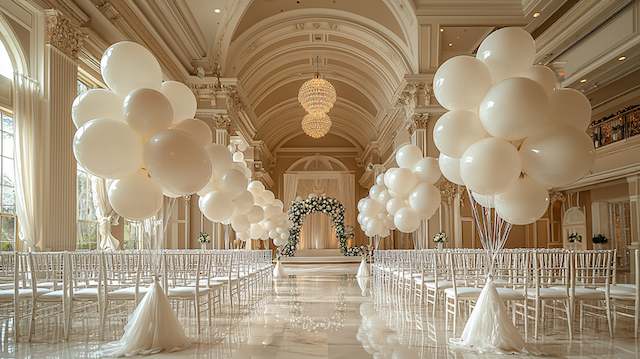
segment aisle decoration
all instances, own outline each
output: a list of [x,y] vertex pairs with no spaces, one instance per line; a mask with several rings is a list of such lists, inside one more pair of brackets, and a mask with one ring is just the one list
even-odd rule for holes
[[447,242],[448,238],[445,232],[439,232],[435,234],[434,235],[432,239],[435,244],[437,244],[438,249],[442,249],[443,248],[445,243]]
[[293,201],[290,206],[288,212],[290,225],[288,241],[281,249],[281,254],[285,256],[294,256],[298,244],[301,231],[305,216],[311,213],[318,212],[324,213],[330,216],[340,247],[341,253],[346,256],[358,256],[367,248],[363,246],[355,247],[348,247],[347,242],[350,237],[345,227],[344,220],[344,207],[341,202],[336,199],[322,195],[310,194],[309,197],[303,200]]
[[376,238],[375,247],[377,249],[379,238],[389,236],[391,229],[406,233],[412,233],[418,229],[421,222],[431,217],[439,207],[441,199],[440,192],[434,185],[442,176],[436,159],[422,156],[422,152],[417,146],[408,144],[399,148],[395,155],[396,163],[400,166],[391,168],[377,176],[374,184],[369,191],[369,196],[360,200],[358,204],[358,222],[367,236]]
[[[206,148],[212,143],[212,132],[207,124],[194,118],[196,110],[196,100],[191,90],[181,82],[163,81],[159,63],[147,49],[135,42],[123,41],[108,47],[101,60],[101,74],[109,89],[92,89],[78,96],[72,104],[72,119],[77,128],[73,141],[73,152],[80,165],[94,176],[106,179],[110,183],[107,195],[109,202],[116,213],[130,220],[143,221],[153,240],[151,245],[155,272],[154,281],[128,321],[121,339],[105,346],[101,356],[125,356],[181,350],[190,344],[158,280],[160,268],[160,249],[175,198],[193,194],[206,185],[210,178],[214,162],[208,157]],[[159,215],[165,196],[170,197],[168,210]]]
[[588,99],[577,90],[561,88],[553,71],[545,66],[532,65],[535,54],[535,43],[531,35],[521,28],[510,27],[496,30],[481,43],[476,56],[456,56],[443,63],[435,74],[433,84],[434,94],[439,103],[449,111],[436,122],[433,133],[434,143],[440,152],[439,166],[446,179],[466,187],[472,210],[475,225],[489,259],[488,278],[461,337],[451,341],[460,347],[485,352],[526,352],[525,343],[509,318],[492,280],[492,268],[497,256],[503,248],[513,224],[522,225],[533,223],[546,212],[549,202],[548,188],[570,184],[587,174],[594,163],[593,143],[585,131],[590,121],[591,108]]

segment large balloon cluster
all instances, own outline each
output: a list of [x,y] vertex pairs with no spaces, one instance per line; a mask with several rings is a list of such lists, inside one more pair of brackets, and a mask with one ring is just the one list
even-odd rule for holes
[[212,133],[208,125],[194,118],[197,105],[195,97],[190,89],[182,83],[171,81],[163,81],[159,63],[147,49],[137,43],[125,41],[109,46],[101,60],[101,72],[108,89],[92,89],[78,96],[72,106],[72,118],[77,128],[73,143],[74,154],[80,165],[92,174],[109,180],[108,198],[115,211],[122,216],[134,220],[141,220],[155,215],[162,206],[163,196],[176,197],[195,193],[208,183],[213,165],[206,149],[212,141]]
[[591,140],[585,131],[590,121],[591,109],[588,99],[578,90],[561,88],[553,71],[546,66],[534,65],[535,41],[526,30],[511,27],[495,31],[482,42],[475,57],[459,56],[447,60],[436,72],[433,84],[435,95],[440,104],[448,110],[435,124],[433,135],[435,144],[440,151],[439,166],[444,176],[451,181],[467,187],[476,201],[485,207],[494,207],[500,217],[513,224],[532,223],[543,215],[549,203],[548,188],[573,183],[588,173],[594,162],[594,148]]
[[249,181],[251,172],[246,165],[242,152],[230,153],[228,148],[219,144],[213,144],[207,148],[208,152],[215,164],[209,182],[198,192],[200,196],[199,207],[203,214],[211,221],[216,223],[229,224],[236,233],[237,239],[244,241],[251,239],[258,239],[267,240],[271,238],[277,243],[288,240],[288,218],[283,212],[283,203],[274,196],[273,192],[266,190],[263,184],[259,181]]
[[358,204],[358,221],[365,234],[370,237],[377,236],[385,237],[389,235],[390,230],[396,229],[402,232],[409,233],[418,229],[421,221],[432,216],[439,207],[441,199],[440,192],[434,185],[439,179],[441,175],[436,158],[423,157],[420,149],[414,145],[405,145],[397,150],[395,158],[399,168],[391,168],[376,177],[375,184],[369,189],[369,196],[360,200]]

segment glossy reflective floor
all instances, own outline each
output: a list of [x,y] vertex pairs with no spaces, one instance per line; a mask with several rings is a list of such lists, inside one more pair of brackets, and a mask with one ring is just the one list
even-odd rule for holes
[[[340,264],[317,265],[288,265],[286,269],[291,276],[289,280],[275,280],[272,293],[265,293],[239,311],[218,314],[211,328],[205,323],[203,333],[197,337],[194,324],[189,313],[181,312],[181,320],[195,343],[190,349],[176,353],[156,354],[152,358],[363,358],[475,358],[506,357],[502,355],[480,355],[452,349],[447,345],[448,341],[443,318],[432,318],[419,307],[369,288],[369,280],[357,280],[354,276],[357,266]],[[8,322],[1,323],[0,358],[98,358],[101,345],[120,336],[125,318],[112,319],[104,338],[100,338],[96,319],[92,318],[93,308],[86,308],[86,314],[79,315],[73,324],[73,332],[68,342],[60,341],[60,315],[54,310],[42,320],[31,344],[21,342],[17,346],[6,334]],[[634,339],[629,321],[620,320],[615,339],[608,339],[605,323],[588,323],[592,328],[599,324],[599,330],[589,329],[576,334],[572,342],[567,341],[566,328],[560,323],[546,323],[545,334],[538,343],[531,343],[531,348],[546,358],[640,358],[640,342]]]

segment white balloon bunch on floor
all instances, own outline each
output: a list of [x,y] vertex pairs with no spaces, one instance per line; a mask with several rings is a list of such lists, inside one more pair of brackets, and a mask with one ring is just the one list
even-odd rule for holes
[[588,173],[594,163],[594,149],[591,139],[585,132],[591,118],[591,107],[587,98],[578,90],[561,88],[553,71],[546,66],[534,65],[535,43],[530,34],[521,28],[502,28],[489,35],[480,45],[476,57],[456,56],[446,61],[436,72],[433,84],[435,97],[449,112],[442,115],[435,125],[433,135],[435,144],[440,151],[439,165],[445,177],[455,183],[467,186],[475,200],[483,206],[495,208],[499,216],[513,224],[532,223],[544,214],[549,203],[548,188],[573,183]]
[[92,89],[78,96],[72,104],[72,118],[77,128],[73,142],[74,155],[84,169],[96,176],[111,180],[108,190],[108,199],[113,208],[119,215],[132,220],[140,220],[152,217],[162,208],[163,196],[176,197],[193,194],[206,185],[212,172],[212,163],[205,149],[212,141],[212,133],[208,125],[194,118],[197,105],[193,92],[184,84],[174,81],[163,81],[160,65],[153,55],[144,47],[134,42],[123,41],[108,47],[101,60],[101,70],[103,78],[109,89]]
[[369,197],[360,200],[358,204],[358,221],[367,236],[388,236],[390,230],[395,229],[408,234],[418,229],[421,221],[432,216],[439,207],[441,199],[440,192],[434,185],[439,179],[441,175],[436,158],[422,157],[422,152],[416,145],[405,145],[397,150],[395,157],[398,167],[390,168],[385,173],[377,175],[375,184],[369,189]]

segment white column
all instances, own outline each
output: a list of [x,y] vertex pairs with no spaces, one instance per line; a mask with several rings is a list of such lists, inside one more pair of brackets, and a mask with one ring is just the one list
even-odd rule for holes
[[47,43],[45,47],[45,70],[46,122],[43,141],[45,146],[45,162],[42,170],[44,189],[42,193],[44,208],[42,220],[42,228],[43,238],[41,244],[42,250],[76,250],[76,179],[77,169],[72,147],[75,128],[70,116],[72,103],[76,95],[77,87],[77,54],[80,49],[83,37],[82,33],[56,10],[49,10],[45,12],[47,24]]
[[[429,113],[419,113],[413,115],[409,124],[409,128],[411,143],[420,148],[423,156],[426,156],[428,152],[428,139],[427,126],[429,118]],[[416,249],[423,249],[429,247],[428,235],[429,233],[429,225],[428,220],[422,220],[420,226],[413,234],[414,244]]]
[[[229,129],[231,121],[228,115],[221,114],[216,116],[214,120],[215,130],[215,143],[227,146],[229,143]],[[231,241],[231,230],[225,237],[225,231],[227,230],[223,224],[217,223],[213,223],[213,237],[212,241],[214,248],[223,249],[229,249]]]
[[[631,239],[631,243],[627,248],[631,250],[640,250],[640,175],[637,174],[626,178],[630,189],[629,190],[630,214],[630,220],[629,227]],[[635,256],[631,255],[630,268],[630,273],[634,276],[636,272],[636,266],[640,266],[640,263],[635,263]],[[635,281],[635,278],[631,279]]]

